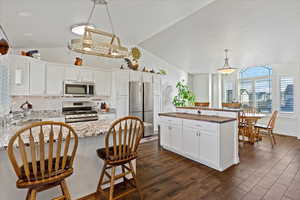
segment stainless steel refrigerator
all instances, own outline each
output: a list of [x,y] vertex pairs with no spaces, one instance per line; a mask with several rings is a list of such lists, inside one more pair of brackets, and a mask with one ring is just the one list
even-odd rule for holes
[[145,82],[145,83],[137,81],[131,81],[129,84],[129,111],[130,115],[137,116],[141,118],[145,123],[145,126],[144,137],[150,136],[154,134],[153,117],[153,94],[152,83]]

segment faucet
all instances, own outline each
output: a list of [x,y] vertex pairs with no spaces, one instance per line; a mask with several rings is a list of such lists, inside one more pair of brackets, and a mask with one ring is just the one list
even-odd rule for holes
[[197,112],[200,116],[201,114],[201,110],[198,110]]

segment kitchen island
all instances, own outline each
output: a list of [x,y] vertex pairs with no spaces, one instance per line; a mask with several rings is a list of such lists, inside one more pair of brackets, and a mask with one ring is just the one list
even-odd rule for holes
[[162,147],[166,149],[205,165],[215,169],[219,171],[223,171],[229,167],[239,162],[237,147],[237,125],[236,118],[232,117],[213,115],[178,112],[173,112],[169,113],[159,113],[160,137],[160,143]]

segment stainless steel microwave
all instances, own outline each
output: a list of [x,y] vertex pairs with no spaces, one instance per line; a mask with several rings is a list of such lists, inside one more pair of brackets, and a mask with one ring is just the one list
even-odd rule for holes
[[64,81],[63,88],[64,86],[63,92],[64,90],[64,96],[83,97],[87,97],[94,96],[95,94],[95,84],[92,82],[86,82],[68,81]]

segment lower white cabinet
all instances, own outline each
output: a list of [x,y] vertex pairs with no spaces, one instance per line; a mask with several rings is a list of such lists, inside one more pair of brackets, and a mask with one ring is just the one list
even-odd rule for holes
[[169,150],[182,155],[193,160],[218,170],[222,171],[234,164],[235,162],[234,147],[235,149],[234,133],[235,121],[223,123],[206,122],[175,118],[165,117],[159,117],[160,133],[160,138],[161,146]]
[[184,133],[184,137],[182,138],[183,142],[183,153],[188,157],[192,159],[198,159],[199,157],[199,138],[198,136],[199,130],[194,128],[188,127],[183,127],[183,131],[182,132]]

